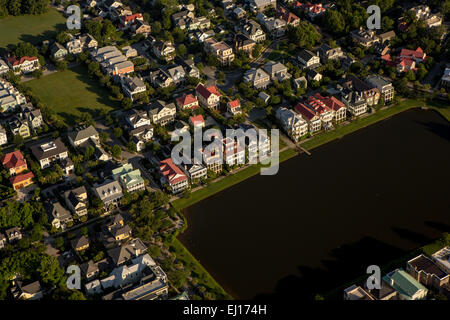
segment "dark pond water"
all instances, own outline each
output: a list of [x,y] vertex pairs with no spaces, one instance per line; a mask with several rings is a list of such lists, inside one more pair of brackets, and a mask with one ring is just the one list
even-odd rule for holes
[[435,111],[411,110],[313,150],[311,157],[303,154],[282,163],[276,176],[255,176],[185,210],[190,228],[179,238],[225,289],[236,298],[307,298],[334,288],[364,273],[368,265],[386,263],[438,237],[444,231],[450,231],[450,124]]

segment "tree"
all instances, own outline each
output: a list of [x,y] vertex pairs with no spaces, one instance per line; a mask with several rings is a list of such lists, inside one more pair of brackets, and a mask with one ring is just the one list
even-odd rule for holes
[[104,131],[101,131],[99,134],[100,141],[104,143],[110,139],[108,138],[110,138],[108,133]]
[[68,65],[66,61],[64,60],[58,60],[56,63],[56,69],[59,71],[63,71],[67,69]]
[[344,17],[339,11],[335,10],[327,10],[325,16],[325,23],[328,30],[334,34],[343,32],[345,29],[345,21]]
[[91,159],[94,154],[95,150],[93,146],[90,145],[86,148],[84,156],[86,160],[87,160]]
[[300,26],[295,27],[289,26],[287,34],[290,41],[298,46],[306,48],[311,50],[316,44],[320,42],[322,36],[317,31],[312,25],[302,20],[299,25]]
[[123,132],[121,128],[120,127],[116,127],[113,129],[113,133],[116,138],[118,138],[122,136],[123,134]]
[[382,30],[386,32],[392,30],[394,26],[394,21],[390,18],[387,16],[383,16],[382,21]]
[[122,107],[127,110],[128,109],[130,109],[132,107],[133,103],[131,99],[132,98],[127,97],[123,99],[121,103]]
[[61,283],[63,279],[64,275],[64,270],[60,268],[58,260],[54,257],[50,256],[44,256],[41,261],[39,266],[36,271],[40,274],[40,277],[45,284],[52,285],[56,285]]
[[17,134],[18,135],[14,135],[13,139],[13,143],[17,145],[19,145],[23,144],[24,140],[24,139],[21,135]]
[[122,149],[121,149],[119,145],[115,145],[113,146],[111,151],[114,158],[120,158],[121,156]]
[[183,44],[181,44],[177,46],[176,51],[178,56],[183,57],[186,55],[187,51],[187,49],[185,45]]
[[60,237],[56,237],[58,238],[55,238],[54,243],[55,247],[60,250],[63,251],[64,249],[64,242],[65,244],[64,238]]
[[82,227],[80,231],[80,234],[83,236],[87,237],[89,233],[89,231],[87,227]]
[[56,37],[56,41],[61,44],[64,44],[70,41],[70,36],[67,32],[63,31],[61,32],[59,32]]
[[16,16],[21,14],[21,1],[9,1],[8,6],[8,10],[11,15]]
[[16,47],[14,51],[14,53],[17,57],[30,56],[38,56],[38,51],[31,43],[25,42],[20,42]]
[[162,27],[161,22],[157,21],[155,21],[152,25],[151,30],[152,34],[157,35],[159,35],[161,33]]

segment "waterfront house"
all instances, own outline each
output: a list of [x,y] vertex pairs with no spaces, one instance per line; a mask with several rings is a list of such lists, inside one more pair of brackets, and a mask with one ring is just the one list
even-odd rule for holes
[[203,178],[207,178],[207,170],[206,166],[200,163],[201,164],[190,163],[192,164],[185,164],[183,168],[184,168],[184,171],[188,176],[191,183],[199,182],[198,181]]
[[276,116],[285,132],[293,139],[296,141],[301,137],[308,133],[308,125],[306,121],[304,121],[302,117],[291,110],[281,107],[276,110]]
[[175,194],[180,192],[189,187],[187,177],[179,167],[173,163],[172,158],[167,158],[169,159],[161,160],[159,168],[161,175],[161,182],[163,185],[166,184],[170,187],[171,192]]
[[304,104],[300,102],[294,107],[294,109],[308,124],[308,129],[310,133],[313,133],[319,131],[322,127],[321,119],[319,114],[312,108],[309,108]]

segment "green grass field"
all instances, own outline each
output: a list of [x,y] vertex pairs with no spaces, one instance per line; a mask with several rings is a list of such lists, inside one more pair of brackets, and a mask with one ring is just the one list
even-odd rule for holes
[[10,44],[16,44],[22,41],[26,41],[35,44],[47,39],[53,38],[57,31],[67,28],[65,24],[66,20],[59,12],[51,8],[47,13],[40,15],[8,16],[0,20],[0,47],[6,48],[5,47]]
[[89,113],[94,117],[99,116],[100,110],[105,110],[109,111],[119,106],[118,103],[110,99],[108,90],[100,86],[97,80],[88,77],[86,66],[78,66],[62,72],[57,72],[43,77],[39,79],[35,79],[24,83],[24,85],[32,89],[33,93],[46,105],[57,113],[67,125],[73,125],[76,121],[76,117],[85,112]]

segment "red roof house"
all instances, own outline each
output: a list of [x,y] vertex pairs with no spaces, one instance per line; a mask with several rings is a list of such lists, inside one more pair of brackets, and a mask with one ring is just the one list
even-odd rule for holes
[[205,122],[203,117],[200,113],[200,115],[190,117],[189,121],[191,125],[195,127],[198,126],[204,127],[205,126]]
[[198,100],[194,95],[190,94],[185,94],[185,95],[176,99],[176,102],[180,109],[184,110],[185,109],[196,109],[198,106],[199,108],[198,101]]
[[21,174],[10,178],[10,182],[13,186],[14,189],[17,190],[32,184],[32,179],[34,178],[34,174],[32,172],[28,172],[28,173]]
[[124,15],[120,16],[120,26],[118,26],[122,29],[126,29],[127,28],[138,20],[143,21],[143,17],[141,13],[135,13],[137,14],[128,15]]
[[27,170],[27,165],[26,161],[20,151],[21,150],[17,150],[15,151],[7,154],[3,156],[1,160],[3,165],[8,169],[10,174],[17,174],[25,170]]
[[171,158],[164,159],[160,163],[160,171],[163,177],[162,179],[169,184],[171,188],[173,193],[179,192],[184,189],[188,186],[187,181],[187,176],[183,172],[178,166],[174,164]]
[[425,60],[426,58],[426,53],[419,47],[415,50],[411,50],[403,48],[401,51],[400,56],[400,58],[406,58],[414,60],[417,62],[421,62]]
[[227,110],[234,115],[241,113],[241,104],[239,100],[237,99],[232,101],[231,101],[227,103]]

